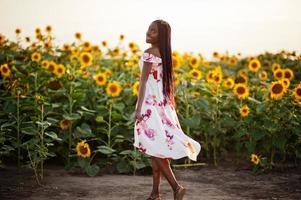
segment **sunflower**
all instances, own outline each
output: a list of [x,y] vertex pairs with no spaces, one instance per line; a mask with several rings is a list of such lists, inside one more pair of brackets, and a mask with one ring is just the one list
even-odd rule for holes
[[212,55],[213,55],[214,58],[219,58],[220,56],[218,52],[214,51]]
[[249,70],[253,72],[257,72],[261,66],[261,64],[259,60],[255,58],[256,59],[252,59],[249,63],[248,66]]
[[223,86],[229,89],[233,88],[234,84],[234,80],[231,78],[226,78],[228,79],[224,80],[223,84],[225,85]]
[[79,142],[76,147],[77,155],[86,158],[84,157],[89,157],[91,156],[91,152],[88,142],[87,144],[85,140],[84,140],[80,142]]
[[112,56],[118,56],[120,54],[120,50],[119,47],[115,47],[117,48],[114,48],[112,52]]
[[114,81],[114,82],[109,83],[106,89],[107,94],[113,96],[111,97],[116,97],[120,95],[122,88],[121,90],[121,86],[118,82]]
[[137,81],[133,84],[132,88],[132,92],[134,96],[138,95],[139,89],[139,81]]
[[2,66],[1,64],[0,71],[1,69],[1,74],[3,77],[7,77],[10,76],[10,72],[11,73],[9,68],[8,65],[9,64],[3,64]]
[[104,73],[108,76],[112,74],[112,71],[110,69],[106,69]]
[[172,58],[172,62],[173,68],[177,69],[178,68],[181,66],[180,60],[178,56],[174,56],[173,54]]
[[60,64],[56,65],[54,72],[54,74],[58,76],[58,77],[62,77],[65,73],[65,66],[63,64]]
[[281,69],[281,66],[277,63],[273,63],[272,66],[272,70],[273,72],[279,69]]
[[211,70],[207,73],[206,77],[206,81],[209,83],[213,83],[213,77],[215,72]]
[[21,29],[19,28],[18,27],[15,31],[15,32],[18,36],[21,32]]
[[192,56],[189,60],[189,64],[193,67],[191,68],[197,68],[198,67],[200,63],[198,59],[199,58],[193,57]]
[[283,70],[284,74],[284,78],[286,78],[290,80],[292,80],[294,78],[294,74],[292,70],[288,68],[284,68]]
[[293,93],[293,97],[296,99],[294,100],[301,101],[301,83],[297,84],[299,85],[295,85],[297,86],[295,87]]
[[41,33],[41,29],[40,28],[36,28],[35,31],[35,32],[36,35],[40,35]]
[[5,36],[1,34],[0,35],[0,44],[3,44],[6,40]]
[[243,117],[245,117],[249,115],[250,110],[248,106],[246,105],[244,105],[244,106],[240,108],[240,115]]
[[234,79],[235,84],[242,83],[243,84],[247,84],[248,82],[248,77],[242,74],[240,75],[238,75],[235,79],[235,81]]
[[65,51],[66,51],[66,52],[71,50],[71,46],[68,44],[64,44],[62,50]]
[[25,40],[28,44],[31,40],[30,37],[25,37]]
[[119,36],[119,40],[124,40],[125,36],[122,34],[120,35]]
[[48,69],[47,67],[48,72],[53,73],[54,73],[55,69],[56,69],[57,65],[54,61],[50,61],[49,64]]
[[285,87],[284,83],[280,80],[281,81],[276,81],[272,82],[269,88],[270,93],[270,97],[273,99],[279,99],[283,96],[286,91],[287,88]]
[[259,79],[262,81],[268,80],[267,79],[267,72],[265,71],[261,71],[258,75]]
[[92,47],[91,43],[88,41],[86,41],[82,43],[81,46],[82,46],[84,51],[90,51]]
[[251,154],[250,158],[251,156],[251,162],[252,162],[257,165],[258,165],[260,161],[259,157],[255,154]]
[[71,54],[77,56],[78,55],[80,51],[79,48],[75,47],[74,46],[71,50]]
[[286,78],[284,78],[279,81],[282,81],[283,85],[287,88],[285,89],[288,89],[290,85],[290,80]]
[[63,130],[64,130],[68,129],[71,123],[70,121],[66,119],[62,119],[59,123],[60,128]]
[[86,66],[91,66],[93,63],[93,58],[91,54],[87,52],[84,52],[80,54],[80,61],[81,65]]
[[230,65],[232,65],[232,66],[237,64],[237,58],[234,56],[232,56],[229,61]]
[[95,79],[97,85],[100,86],[105,85],[107,81],[106,75],[107,74],[103,73],[100,72],[96,74]]
[[41,54],[37,52],[36,52],[32,54],[31,57],[32,61],[34,61],[39,62],[41,59]]
[[283,77],[284,79],[284,73],[283,69],[280,68],[276,70],[273,72],[274,77],[278,80],[282,79]]
[[222,73],[218,72],[217,72],[213,74],[213,83],[217,85],[221,83],[222,81]]
[[50,33],[52,31],[52,27],[49,25],[47,25],[45,29],[46,31],[46,32]]
[[41,62],[41,66],[45,69],[48,69],[49,65],[49,61],[48,60],[44,60]]
[[247,71],[245,70],[247,69],[241,69],[238,71],[238,75],[245,76],[247,77],[248,75]]
[[75,38],[79,40],[81,40],[82,36],[80,32],[76,32],[75,34]]
[[249,95],[249,89],[245,84],[239,83],[237,85],[236,83],[233,90],[234,92],[238,97],[238,98],[243,99],[247,98]]
[[201,71],[200,71],[196,69],[193,69],[189,71],[189,73],[190,77],[194,78],[196,80],[200,80],[202,76],[202,75]]
[[52,45],[53,44],[49,41],[44,43],[44,48],[47,49],[51,49]]
[[105,41],[102,41],[102,45],[105,47],[107,46],[107,41],[103,40]]

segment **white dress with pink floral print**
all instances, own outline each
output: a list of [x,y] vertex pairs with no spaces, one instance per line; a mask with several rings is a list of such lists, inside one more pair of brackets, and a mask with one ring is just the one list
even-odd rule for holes
[[163,71],[161,58],[149,53],[144,52],[139,62],[140,71],[142,71],[143,61],[152,63],[152,68],[147,81],[146,84],[144,100],[141,107],[141,113],[144,119],[138,123],[138,121],[135,122],[134,129],[134,146],[138,148],[139,151],[147,155],[163,158],[174,159],[179,159],[188,156],[191,160],[196,161],[199,153],[201,149],[201,145],[199,143],[188,136],[182,131],[175,109],[171,103],[164,98],[163,93]]

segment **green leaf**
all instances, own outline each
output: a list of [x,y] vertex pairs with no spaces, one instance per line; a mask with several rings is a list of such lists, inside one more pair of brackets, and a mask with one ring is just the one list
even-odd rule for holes
[[261,139],[265,136],[264,132],[258,131],[254,132],[252,132],[252,135],[255,141],[256,140],[257,141]]
[[98,166],[95,164],[91,165],[88,165],[85,169],[86,173],[90,176],[96,176],[98,173],[100,169],[99,166]]
[[119,162],[118,163],[116,167],[116,169],[117,169],[119,173],[129,173],[131,171],[130,167],[128,163],[125,163],[127,162],[123,160]]
[[91,130],[90,126],[88,124],[84,123],[79,127],[76,127],[76,132],[75,130],[74,137],[76,138],[80,138],[93,137],[94,135]]
[[207,100],[202,98],[200,98],[196,103],[197,107],[201,109],[204,109],[205,110],[209,108],[209,104]]
[[52,131],[50,132],[45,132],[45,136],[46,135],[57,141],[62,141],[62,139],[58,137],[56,133]]
[[86,169],[89,165],[89,160],[86,158],[79,157],[78,160],[78,164],[81,168]]
[[81,106],[81,108],[82,110],[87,112],[96,113],[96,111],[95,110],[91,110],[83,106]]
[[111,154],[117,150],[115,150],[107,146],[101,145],[103,146],[98,146],[98,149],[94,152],[100,152],[107,155]]
[[68,120],[73,121],[81,118],[81,116],[80,115],[76,113],[71,113],[73,114],[64,114],[63,117]]
[[197,129],[200,124],[200,118],[198,116],[194,116],[190,118],[185,118],[182,120],[183,124],[191,128]]
[[103,116],[98,115],[95,120],[100,123],[101,122],[105,121],[104,120]]
[[121,112],[123,112],[123,110],[125,107],[125,105],[121,102],[117,103],[115,103],[113,104],[113,108],[114,108],[120,111]]
[[121,155],[126,155],[131,154],[132,150],[125,150],[119,153]]

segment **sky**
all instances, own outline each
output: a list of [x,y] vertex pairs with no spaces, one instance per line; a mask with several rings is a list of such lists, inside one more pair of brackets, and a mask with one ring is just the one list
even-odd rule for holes
[[0,0],[0,32],[10,39],[15,39],[15,29],[19,27],[22,31],[21,36],[34,36],[34,31],[36,27],[44,28],[51,24],[57,45],[75,41],[74,32],[81,32],[85,41],[89,41],[95,45],[100,45],[103,40],[108,41],[109,46],[113,47],[118,44],[118,38],[120,34],[124,34],[126,43],[134,41],[144,50],[150,46],[145,41],[145,36],[147,29],[151,22],[157,19],[166,20],[171,26],[172,31],[171,35],[172,49],[181,52],[191,52],[203,54],[205,58],[210,58],[213,51],[232,54],[253,55],[267,51],[276,52],[283,50],[301,52],[301,0],[174,0]]

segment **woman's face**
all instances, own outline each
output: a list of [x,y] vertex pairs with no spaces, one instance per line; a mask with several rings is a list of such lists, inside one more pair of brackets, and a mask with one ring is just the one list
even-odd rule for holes
[[156,24],[155,23],[151,23],[146,34],[146,43],[154,44],[158,43],[158,28]]

